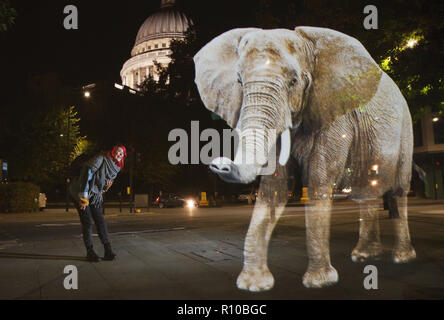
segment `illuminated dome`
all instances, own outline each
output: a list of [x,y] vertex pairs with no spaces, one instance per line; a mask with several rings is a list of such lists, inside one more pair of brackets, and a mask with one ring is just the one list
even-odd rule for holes
[[124,64],[120,73],[123,84],[135,89],[150,75],[157,81],[158,75],[154,63],[156,61],[165,67],[171,60],[169,56],[171,52],[170,48],[171,40],[176,39],[183,39],[186,31],[192,23],[189,18],[175,7],[175,0],[161,0],[160,10],[149,16],[144,22],[138,31],[133,49],[131,51],[131,58]]
[[136,38],[135,45],[136,46],[146,41],[159,38],[170,37],[183,37],[184,32],[187,30],[190,24],[189,20],[185,14],[175,9],[172,5],[163,8],[159,11],[148,17],[140,28]]

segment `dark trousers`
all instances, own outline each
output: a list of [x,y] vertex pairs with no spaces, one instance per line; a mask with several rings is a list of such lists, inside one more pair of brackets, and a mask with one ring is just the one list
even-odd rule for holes
[[84,243],[87,249],[92,248],[93,244],[92,232],[93,220],[94,222],[100,239],[103,245],[109,245],[109,236],[107,228],[106,222],[103,215],[103,206],[88,206],[83,210],[81,210],[77,201],[73,200],[75,208],[76,208],[79,214],[80,219],[82,228],[82,232]]

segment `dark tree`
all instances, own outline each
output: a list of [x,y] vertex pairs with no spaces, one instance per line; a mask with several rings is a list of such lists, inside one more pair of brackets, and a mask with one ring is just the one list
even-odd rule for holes
[[12,7],[10,1],[6,0],[2,0],[1,2],[0,0],[0,32],[5,31],[13,24],[17,15],[17,14],[16,10]]
[[443,47],[444,21],[442,17],[444,13],[444,3],[438,0],[426,1],[413,0],[377,1],[371,2],[378,9],[378,29],[366,30],[363,25],[363,21],[366,16],[362,10],[368,5],[368,1],[345,0],[340,2],[329,0],[279,1],[259,0],[261,5],[257,17],[257,25],[264,28],[276,27],[277,22],[281,27],[291,29],[295,27],[304,25],[330,28],[343,32],[360,40],[376,61],[395,81],[407,100],[414,119],[418,119],[423,115],[424,107],[428,106],[436,110],[444,111],[444,76]]

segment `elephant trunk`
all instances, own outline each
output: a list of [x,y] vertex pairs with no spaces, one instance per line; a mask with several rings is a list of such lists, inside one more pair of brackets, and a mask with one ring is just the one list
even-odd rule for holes
[[[261,171],[262,167],[267,163],[275,159],[272,153],[272,149],[276,142],[278,135],[285,132],[282,136],[280,163],[287,161],[290,151],[290,137],[289,132],[285,131],[291,126],[291,117],[287,103],[287,99],[283,93],[287,92],[280,81],[275,80],[273,81],[252,81],[245,83],[243,99],[243,104],[237,127],[239,134],[239,143],[234,162],[226,158],[219,158],[215,159],[210,167],[212,171],[218,173],[222,179],[228,182],[243,183],[251,183]],[[275,165],[275,163],[269,163],[269,165]]]

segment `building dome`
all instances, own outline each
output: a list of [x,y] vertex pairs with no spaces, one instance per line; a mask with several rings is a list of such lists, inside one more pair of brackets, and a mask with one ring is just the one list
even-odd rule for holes
[[192,21],[175,7],[175,0],[161,0],[160,10],[154,13],[147,18],[139,29],[136,38],[134,46],[131,51],[131,58],[125,62],[120,73],[123,84],[136,90],[140,84],[150,75],[156,80],[159,78],[155,66],[156,62],[164,66],[168,65],[171,60],[169,56],[171,53],[170,46],[172,39],[183,39],[188,28],[192,25]]
[[173,6],[163,8],[159,11],[148,17],[142,25],[139,30],[136,38],[135,45],[136,46],[146,41],[159,38],[172,37],[183,37],[184,33],[188,29],[190,24],[189,20],[185,14],[177,10]]

